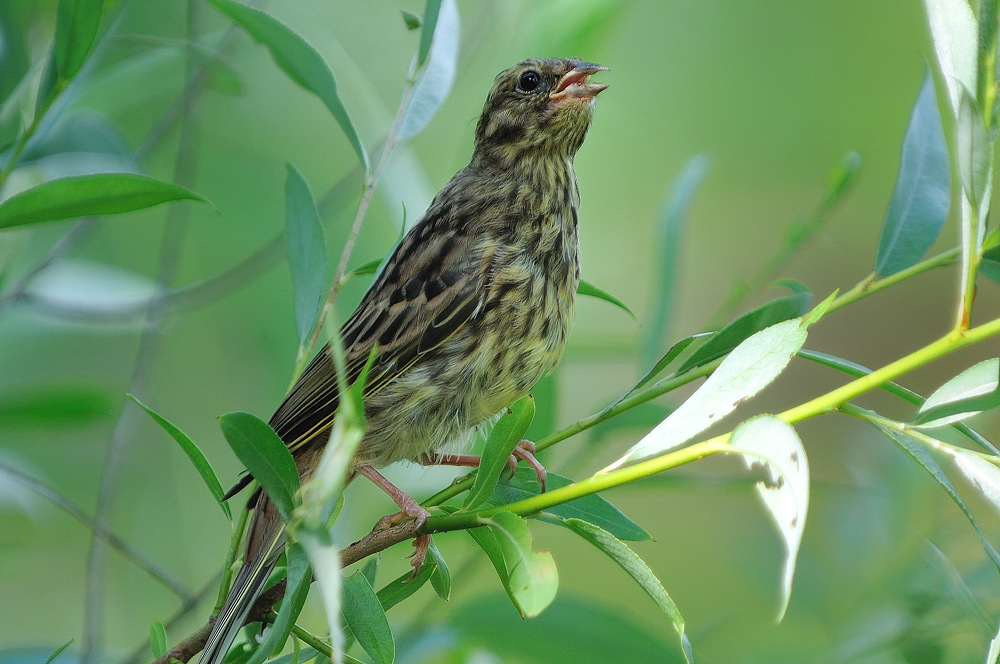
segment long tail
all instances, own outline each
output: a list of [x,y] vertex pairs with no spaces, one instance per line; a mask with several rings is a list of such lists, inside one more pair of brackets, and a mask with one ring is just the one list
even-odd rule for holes
[[261,593],[284,548],[284,526],[279,517],[276,521],[269,519],[264,523],[258,510],[248,536],[249,543],[243,566],[235,577],[233,584],[199,659],[199,664],[222,664],[233,642],[237,636],[256,600]]

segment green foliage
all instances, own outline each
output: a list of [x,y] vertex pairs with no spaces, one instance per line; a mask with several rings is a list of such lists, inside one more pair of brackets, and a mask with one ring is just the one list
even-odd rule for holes
[[[421,567],[395,577],[376,591],[382,570],[399,562],[374,557],[412,523],[361,536],[352,529],[384,506],[343,495],[354,448],[363,437],[365,372],[353,386],[339,385],[341,406],[319,471],[301,487],[295,461],[277,434],[256,415],[238,411],[218,417],[225,441],[289,524],[289,549],[273,580],[287,583],[282,601],[261,641],[251,634],[232,662],[415,661],[433,643],[438,661],[466,661],[471,654],[521,662],[779,660],[766,646],[733,637],[733,645],[717,626],[748,622],[761,597],[776,596],[778,619],[789,622],[756,640],[784,643],[797,631],[801,661],[965,661],[951,653],[975,651],[975,661],[996,661],[996,572],[1000,558],[982,510],[1000,511],[1000,452],[976,427],[991,427],[1000,406],[1000,358],[945,363],[959,349],[996,342],[1000,320],[990,308],[1000,282],[1000,234],[989,228],[997,107],[997,3],[925,0],[948,118],[941,119],[933,75],[928,71],[905,128],[895,186],[884,218],[873,273],[810,311],[810,288],[792,279],[777,280],[816,257],[814,246],[836,204],[848,194],[860,170],[860,155],[847,150],[832,169],[815,211],[793,221],[767,259],[746,238],[710,219],[713,236],[740,237],[738,260],[692,248],[691,237],[703,233],[691,202],[719,192],[700,192],[708,160],[703,155],[689,160],[674,181],[658,218],[638,219],[630,187],[673,170],[648,126],[666,126],[673,136],[687,133],[688,126],[657,116],[644,126],[643,146],[657,146],[655,168],[639,167],[638,144],[595,124],[595,140],[632,145],[628,158],[587,162],[584,215],[601,216],[591,191],[618,172],[607,224],[625,235],[640,223],[657,224],[627,259],[628,276],[605,291],[582,279],[578,292],[614,304],[642,325],[641,343],[585,332],[566,354],[570,367],[509,408],[487,435],[479,470],[446,485],[421,504],[433,512],[420,534],[435,533]],[[0,517],[48,519],[35,503],[42,496],[85,527],[94,539],[86,566],[66,551],[61,529],[14,527],[5,546],[14,551],[39,531],[58,544],[61,562],[47,573],[66,607],[75,590],[75,571],[88,568],[81,660],[104,659],[104,542],[171,592],[169,603],[148,592],[156,608],[138,607],[124,621],[129,639],[158,658],[181,636],[172,616],[188,623],[209,611],[167,571],[181,560],[205,560],[209,545],[188,519],[168,519],[170,509],[192,510],[190,467],[173,476],[158,430],[133,408],[119,408],[125,393],[180,447],[212,496],[231,520],[231,509],[209,457],[226,455],[196,423],[190,436],[172,422],[197,421],[185,411],[271,405],[321,340],[328,316],[335,323],[352,288],[377,271],[379,259],[348,271],[354,257],[385,255],[384,239],[398,235],[370,221],[397,207],[427,166],[434,184],[458,149],[439,145],[447,130],[469,139],[471,92],[460,123],[447,102],[455,89],[484,86],[461,77],[497,16],[461,17],[455,0],[428,0],[421,15],[405,12],[378,44],[378,59],[333,39],[299,7],[272,6],[267,12],[230,0],[186,3],[151,19],[142,3],[60,0],[46,7],[0,6],[5,61],[0,62]],[[873,335],[857,302],[924,274],[954,266],[940,281],[958,288],[953,323],[939,340]],[[560,48],[601,61],[599,44],[629,12],[612,0],[545,3],[517,15],[517,34],[533,51]],[[837,458],[871,492],[903,496],[888,514],[863,515],[823,494],[844,492],[843,468],[814,453],[824,441],[799,423],[838,413],[871,425],[873,440],[841,432],[836,440],[873,455],[858,464]],[[750,519],[717,524],[702,517],[696,492],[710,493],[719,482],[757,496],[784,553],[776,576],[751,567],[751,548],[769,563],[778,557],[764,540],[742,541]],[[848,587],[876,596],[875,578],[914,579],[933,573],[934,587],[908,586],[843,616],[830,607],[846,603],[817,579],[841,586],[834,552],[869,527],[886,546],[851,566]],[[596,121],[642,117],[642,98],[674,83],[660,59],[603,105]],[[126,308],[79,306],[93,292],[109,302],[120,291],[87,284],[66,260],[87,261],[104,275],[136,274],[146,290]],[[956,505],[983,549],[978,561],[951,529],[925,527],[931,499]],[[0,652],[0,660],[53,662],[72,644],[54,627],[37,625],[38,647]],[[299,101],[275,90],[316,97],[345,139],[341,147],[316,139],[322,129],[300,119]],[[529,428],[550,471],[543,494],[533,469],[521,466],[508,478],[507,459]],[[626,572],[627,591],[600,565],[581,570],[562,534],[575,533]],[[805,344],[825,347],[834,338],[893,352],[876,370]],[[315,636],[300,621],[314,573],[330,631]],[[279,296],[252,285],[279,257],[283,238],[291,276]],[[548,449],[592,428],[604,441],[642,431],[626,452],[590,445]],[[588,276],[624,259],[596,243],[587,245],[591,219],[581,220]],[[716,299],[722,288],[689,285],[688,269],[722,276],[751,273]],[[914,371],[932,363],[943,371],[927,399],[905,385]],[[479,571],[492,565],[506,596],[469,597]],[[954,207],[960,238],[941,254],[925,258]],[[274,60],[248,65],[236,57],[249,34]],[[747,585],[755,599],[731,608],[712,589]],[[912,530],[936,543],[933,555],[906,560]],[[248,143],[241,125],[276,112],[282,118]],[[751,472],[699,463],[718,454],[738,455]],[[823,244],[836,261],[854,267],[856,247]],[[638,381],[603,369],[642,357]],[[246,393],[209,394],[195,385],[243,383]],[[230,548],[230,563],[237,558],[246,518],[240,508]],[[702,321],[680,317],[685,297],[694,294]],[[724,128],[736,127],[750,105],[726,108]],[[340,258],[329,293],[326,237]],[[784,285],[790,294],[759,304],[764,285]],[[108,445],[97,452],[79,443],[107,428]],[[675,551],[710,552],[718,557],[699,567]],[[790,133],[796,143],[843,135],[825,131]],[[876,389],[887,394],[892,406],[856,404]],[[834,381],[799,385],[805,365]],[[276,175],[284,164],[284,228],[273,219],[282,206]],[[900,304],[925,315],[921,330],[939,328],[919,301]],[[711,186],[726,186],[732,166],[721,160]],[[823,611],[827,632],[810,632],[810,611]],[[643,601],[622,611],[618,592],[636,592]],[[66,307],[44,295],[58,276]],[[275,320],[274,329],[246,331],[246,320]],[[644,479],[680,478],[670,493]],[[17,589],[20,575],[4,562],[5,584]],[[116,532],[138,522],[137,546]],[[951,206],[952,162],[962,199]],[[867,248],[877,228],[862,212]],[[222,113],[227,121],[210,127],[201,114]],[[351,229],[335,224],[356,203]],[[979,628],[972,636],[959,633],[972,615]],[[288,371],[293,340],[298,342],[297,370]],[[295,142],[324,144],[316,152],[300,152]],[[399,97],[394,121],[382,100]],[[182,315],[202,305],[218,316]],[[334,362],[342,369],[339,339],[332,340]],[[153,368],[160,343],[173,350]],[[341,570],[342,559],[362,561],[360,569]],[[904,454],[884,464],[883,447]],[[635,314],[623,302],[650,302]],[[316,197],[292,160],[311,176]],[[345,502],[352,518],[335,524]],[[739,409],[742,422],[719,423]],[[688,397],[680,389],[706,378]],[[448,531],[465,530],[476,546]]]

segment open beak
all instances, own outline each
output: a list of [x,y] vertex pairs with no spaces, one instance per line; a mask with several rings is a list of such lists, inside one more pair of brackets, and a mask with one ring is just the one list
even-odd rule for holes
[[588,100],[594,97],[608,86],[602,83],[590,83],[588,79],[592,74],[603,71],[609,71],[609,68],[598,64],[586,62],[580,62],[561,78],[550,96],[551,101],[556,101],[566,98],[575,98],[583,100]]

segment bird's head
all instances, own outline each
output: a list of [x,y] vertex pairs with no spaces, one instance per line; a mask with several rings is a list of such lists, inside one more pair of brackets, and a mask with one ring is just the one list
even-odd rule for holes
[[549,155],[561,158],[572,157],[582,144],[592,117],[594,98],[608,85],[589,82],[589,77],[596,72],[607,71],[607,67],[575,59],[527,59],[498,75],[488,97],[476,130],[476,152],[478,157],[506,162],[531,152],[536,156]]

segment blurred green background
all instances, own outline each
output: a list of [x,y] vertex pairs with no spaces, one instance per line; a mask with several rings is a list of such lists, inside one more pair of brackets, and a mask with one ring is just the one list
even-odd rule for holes
[[[826,195],[829,170],[848,149],[860,152],[864,164],[856,184],[819,233],[776,277],[798,279],[819,297],[850,287],[870,273],[909,114],[933,51],[922,3],[912,0],[866,2],[524,0],[460,3],[462,41],[455,87],[426,130],[396,151],[362,230],[352,266],[383,256],[397,238],[402,215],[416,219],[433,194],[470,157],[476,120],[495,73],[529,56],[578,56],[610,67],[588,139],[576,160],[582,200],[583,278],[625,300],[640,323],[602,301],[583,298],[565,359],[551,383],[555,424],[568,424],[614,400],[645,370],[639,359],[658,285],[657,222],[669,184],[691,156],[705,153],[712,163],[683,233],[673,316],[661,344],[704,329],[735,283],[749,276],[783,244],[789,223],[805,218]],[[0,461],[44,482],[93,515],[110,445],[115,447],[108,527],[194,590],[208,584],[222,564],[231,529],[178,446],[122,395],[128,390],[178,425],[201,446],[227,486],[241,469],[220,434],[215,417],[236,409],[268,417],[286,390],[297,347],[288,270],[283,260],[252,262],[239,287],[142,330],[138,318],[94,315],[148,294],[164,247],[177,253],[172,287],[199,282],[251,256],[283,230],[285,162],[300,168],[323,207],[331,266],[335,263],[361,191],[357,159],[323,105],[284,76],[268,54],[208,4],[125,0],[108,4],[112,32],[60,112],[72,136],[124,140],[126,155],[141,147],[183,91],[189,27],[201,55],[226,39],[222,61],[192,102],[184,148],[176,123],[143,156],[138,168],[167,180],[184,182],[215,205],[187,204],[98,220],[68,253],[32,282],[30,299],[2,302],[0,328]],[[996,626],[998,582],[974,532],[944,492],[887,440],[856,422],[833,415],[798,426],[813,469],[812,501],[788,616],[776,625],[783,546],[754,495],[752,480],[733,462],[711,459],[606,495],[656,538],[636,545],[684,613],[698,662],[981,662]],[[615,565],[568,533],[534,522],[537,547],[552,550],[560,571],[560,598],[539,620],[521,622],[486,561],[462,532],[435,537],[455,576],[452,600],[445,605],[427,589],[389,614],[407,662],[671,661],[677,639],[664,615]],[[37,492],[0,475],[0,648],[51,649],[84,632],[89,531]],[[399,10],[421,13],[420,1],[309,1],[265,6],[310,41],[330,63],[345,103],[373,155],[390,125],[420,33],[406,30]],[[835,313],[812,330],[807,346],[877,367],[943,334],[951,320],[958,276],[944,268]],[[180,607],[177,598],[116,552],[107,552],[100,596],[100,653],[115,662],[143,643],[151,620],[166,620]],[[40,67],[52,36],[56,2],[2,0],[0,90],[6,95],[28,65]],[[614,460],[649,428],[649,424],[561,442],[543,461],[554,472],[582,478]],[[745,408],[744,414],[781,411],[844,382],[829,371],[795,362],[781,380]],[[0,233],[3,286],[37,263],[71,224],[62,222]],[[358,481],[349,488],[340,530],[344,543],[357,538],[393,506],[377,489]],[[964,352],[906,378],[906,385],[924,393],[997,348]],[[399,465],[387,475],[419,499],[446,485],[453,473]],[[32,161],[7,186],[21,188],[62,168],[98,168],[92,154],[78,162]],[[172,643],[206,620],[215,589],[168,634]],[[958,484],[994,542],[1000,525],[990,505]],[[403,573],[408,545],[382,555],[382,581]],[[338,321],[350,312],[367,283],[354,280],[338,300]],[[1000,308],[995,283],[984,283],[977,304],[984,319]],[[859,402],[905,419],[909,412],[894,401],[871,394]],[[1000,439],[996,410],[974,422],[992,440]],[[313,597],[304,622],[320,630],[322,612]],[[741,310],[785,293],[773,288],[742,303]],[[935,250],[955,244],[955,227],[949,222]],[[985,602],[986,614],[967,599],[966,590]]]

